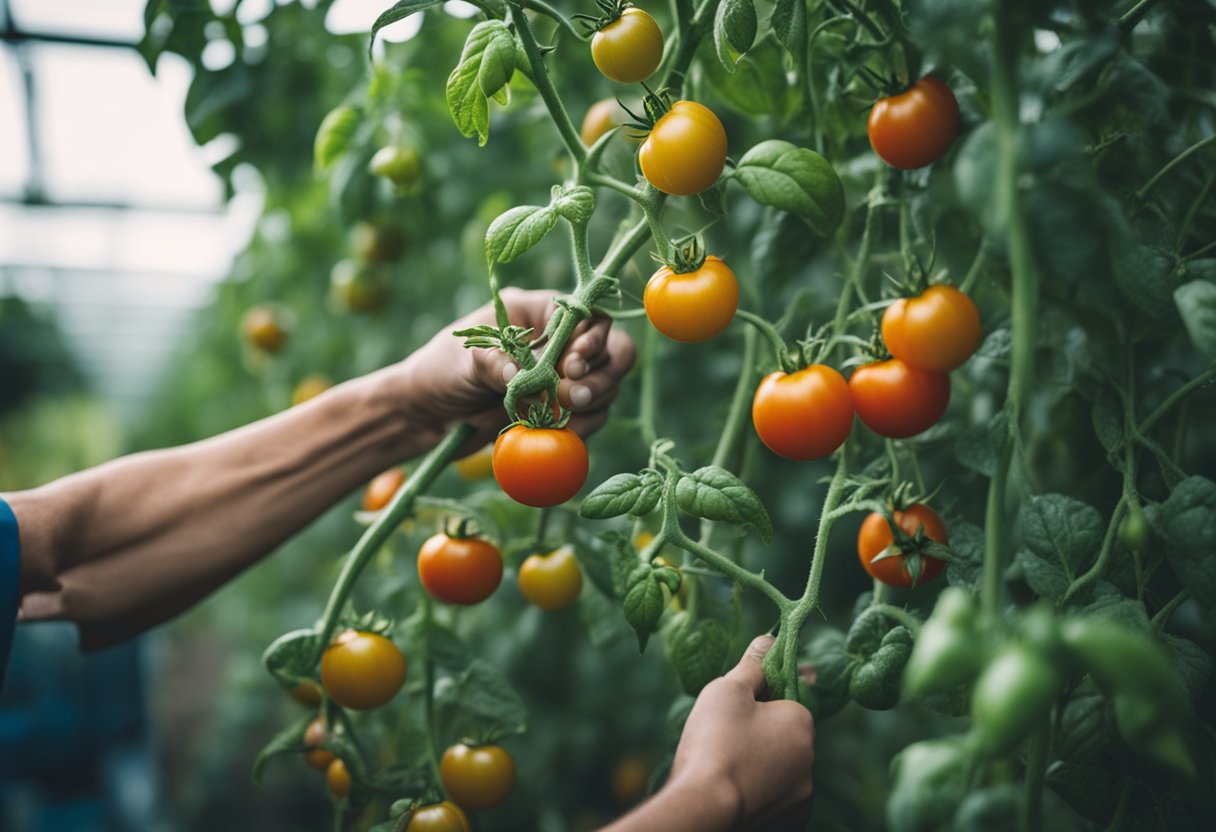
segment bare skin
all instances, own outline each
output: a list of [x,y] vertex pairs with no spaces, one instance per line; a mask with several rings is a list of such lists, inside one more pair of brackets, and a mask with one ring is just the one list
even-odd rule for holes
[[[135,635],[179,613],[270,552],[348,494],[387,467],[428,451],[455,425],[466,420],[478,427],[478,435],[462,450],[468,453],[482,446],[508,421],[500,403],[507,382],[518,369],[499,351],[466,350],[450,331],[494,320],[487,305],[451,325],[401,363],[340,385],[301,405],[233,431],[189,445],[128,456],[31,490],[2,495],[16,514],[21,532],[20,621],[53,619],[77,622],[85,649],[105,647]],[[634,352],[630,338],[600,318],[581,323],[559,363],[559,399],[575,413],[570,425],[586,436],[602,424],[618,383],[632,365]],[[512,322],[541,331],[552,312],[551,292],[503,292]]]
[[761,660],[773,644],[772,636],[763,636],[754,640],[738,664],[722,677],[710,683],[701,691],[684,727],[668,782],[651,798],[601,832],[725,832],[729,830],[802,830],[809,819],[813,788],[814,726],[810,711],[795,701],[763,701],[766,689]]

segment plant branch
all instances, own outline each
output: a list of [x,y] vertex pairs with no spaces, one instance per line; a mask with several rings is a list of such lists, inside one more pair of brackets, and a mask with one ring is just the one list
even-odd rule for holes
[[1142,199],[1167,175],[1179,165],[1191,156],[1216,141],[1216,133],[1202,139],[1195,143],[1168,162],[1141,187],[1135,194],[1136,199]]
[[1204,371],[1187,382],[1174,392],[1145,419],[1137,428],[1137,432],[1142,435],[1147,434],[1159,420],[1175,406],[1192,393],[1209,382],[1216,378],[1216,363],[1213,363]]
[[532,81],[545,104],[564,143],[568,152],[576,165],[581,165],[586,158],[586,150],[551,80],[538,44],[523,7],[524,0],[509,0],[508,6],[511,18],[532,70]]

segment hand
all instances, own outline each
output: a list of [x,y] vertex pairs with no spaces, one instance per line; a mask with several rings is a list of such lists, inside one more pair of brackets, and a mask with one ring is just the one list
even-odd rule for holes
[[[398,407],[414,429],[443,434],[455,424],[466,420],[479,428],[477,438],[467,446],[470,451],[491,440],[509,421],[501,403],[508,382],[520,369],[502,351],[485,349],[466,349],[454,331],[480,324],[495,324],[494,307],[489,303],[445,328],[398,366],[404,386],[397,389]],[[618,383],[633,365],[635,347],[627,334],[611,327],[611,319],[595,316],[579,324],[558,363],[560,403],[573,412],[569,426],[585,437],[600,427],[606,419],[606,408],[616,395]],[[551,290],[524,291],[509,288],[500,292],[512,324],[532,328],[538,337],[556,308]]]
[[684,727],[666,789],[688,788],[707,795],[725,792],[739,809],[733,828],[803,829],[809,818],[813,790],[814,726],[811,713],[796,701],[763,701],[766,687],[761,661],[774,642],[771,636],[755,638],[738,664],[722,677],[711,682],[700,693]]

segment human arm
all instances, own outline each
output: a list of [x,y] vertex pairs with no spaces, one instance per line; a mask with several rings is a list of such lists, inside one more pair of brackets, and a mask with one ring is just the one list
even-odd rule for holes
[[600,832],[723,832],[737,829],[802,830],[808,819],[813,788],[814,724],[808,709],[794,701],[762,701],[766,685],[760,661],[774,641],[767,635],[754,640],[737,666],[702,690],[685,724],[668,781],[653,797]]
[[[128,456],[32,490],[4,495],[17,517],[21,531],[20,620],[61,619],[78,623],[84,648],[104,647],[136,634],[180,612],[279,545],[352,490],[388,466],[427,451],[454,425],[470,420],[480,431],[464,450],[475,450],[507,422],[500,401],[511,371],[506,355],[486,350],[465,350],[451,330],[494,320],[488,305],[452,325],[402,362],[338,386],[307,403],[230,432],[189,445]],[[558,396],[576,412],[571,425],[585,433],[597,427],[633,354],[628,338],[599,318],[576,332],[559,366],[566,374]],[[552,309],[550,292],[505,292],[512,322],[541,330]]]

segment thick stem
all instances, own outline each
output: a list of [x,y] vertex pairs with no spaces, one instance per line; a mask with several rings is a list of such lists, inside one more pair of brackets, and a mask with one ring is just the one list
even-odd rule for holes
[[1051,723],[1049,718],[1044,718],[1031,736],[1027,753],[1025,791],[1025,808],[1022,820],[1022,829],[1028,832],[1035,832],[1043,828],[1043,808],[1042,804],[1050,741]]
[[643,439],[648,446],[653,446],[658,439],[657,422],[657,364],[654,360],[658,336],[657,331],[651,326],[647,326],[644,330],[640,360],[641,384],[639,410],[639,421]]
[[615,241],[601,261],[597,270],[602,273],[615,275],[641,247],[648,237],[649,227],[647,220],[643,219],[638,223],[626,234]]
[[581,165],[586,158],[586,149],[582,143],[579,133],[572,122],[550,78],[538,44],[520,0],[512,0],[509,4],[510,18],[515,28],[532,70],[532,81],[547,108],[568,152],[576,165]]
[[476,432],[473,426],[463,423],[451,431],[436,447],[429,452],[368,529],[364,533],[351,551],[327,602],[317,644],[319,662],[320,652],[329,642],[337,625],[338,618],[361,572],[374,555],[410,514],[415,500],[429,487],[455,457],[457,450]]
[[981,609],[987,622],[998,621],[1001,608],[1004,567],[1002,553],[1004,542],[1004,515],[1005,491],[1009,473],[1012,451],[1008,445],[1000,451],[996,473],[990,481],[985,514],[985,542],[981,588]]
[[582,289],[593,277],[593,268],[590,261],[589,238],[589,222],[570,222],[570,226],[576,279],[576,291]]

